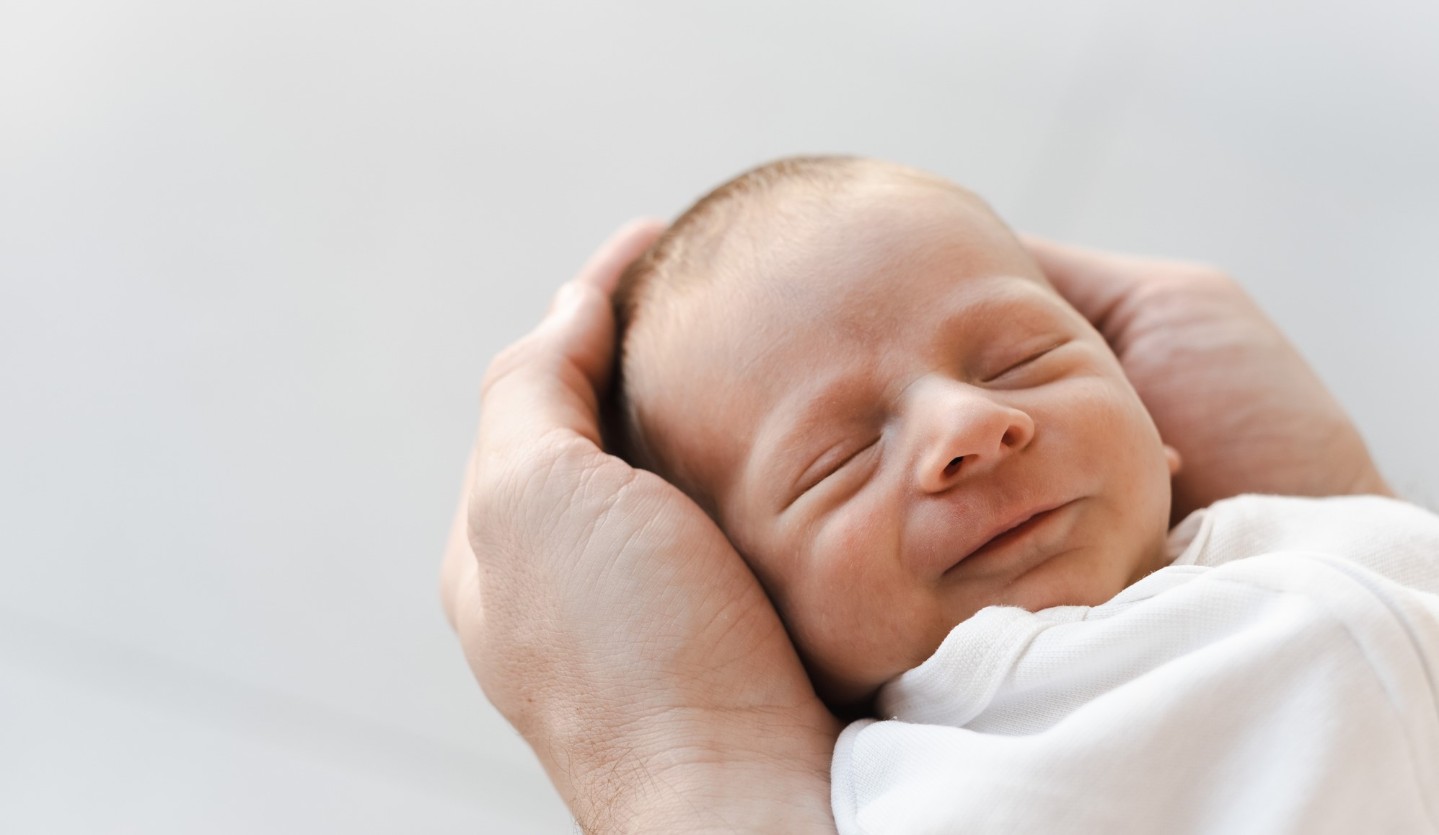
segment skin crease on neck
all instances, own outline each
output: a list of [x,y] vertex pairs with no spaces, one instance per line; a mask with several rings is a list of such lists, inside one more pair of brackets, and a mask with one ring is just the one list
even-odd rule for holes
[[631,396],[659,470],[700,497],[764,584],[788,628],[821,696],[838,709],[863,705],[883,682],[927,659],[955,626],[989,604],[1026,608],[1099,604],[1164,564],[1171,477],[1179,466],[1102,337],[1052,289],[1013,234],[975,196],[941,181],[893,174],[867,177],[825,196],[822,210],[785,218],[780,236],[762,204],[724,238],[752,242],[721,255],[722,277],[687,291],[666,310],[667,325],[637,335]]

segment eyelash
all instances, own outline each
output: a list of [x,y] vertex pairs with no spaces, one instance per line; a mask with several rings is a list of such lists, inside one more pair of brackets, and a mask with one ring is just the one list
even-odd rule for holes
[[815,481],[803,489],[802,494],[810,491],[838,473],[862,454],[875,446],[880,441],[879,437],[875,437],[870,443],[856,449],[831,467],[827,468]]
[[1062,341],[1050,345],[1034,353],[1028,355],[998,372],[983,380],[983,382],[991,382],[1004,376],[1045,356],[1066,343]]

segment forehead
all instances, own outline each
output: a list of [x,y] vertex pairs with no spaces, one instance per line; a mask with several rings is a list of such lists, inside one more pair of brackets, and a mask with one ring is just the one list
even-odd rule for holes
[[[832,334],[836,325],[850,335],[869,335],[867,325],[878,322],[887,325],[890,315],[922,312],[939,297],[964,292],[968,280],[998,277],[1043,279],[1035,264],[1005,225],[978,199],[956,189],[899,184],[887,188],[877,186],[838,202],[830,216],[799,229],[792,239],[772,245],[770,257],[758,260],[737,282],[744,292],[740,300],[753,310],[768,313],[760,321],[783,320],[812,335]],[[886,332],[874,336],[888,339],[894,334]],[[821,327],[804,329],[806,323]]]
[[651,344],[650,380],[646,422],[658,440],[655,451],[673,475],[713,497],[723,493],[772,413],[833,387],[836,377],[875,369],[887,361],[919,352],[926,325],[987,304],[997,316],[1005,311],[1003,287],[1019,284],[1049,292],[1036,266],[1006,227],[979,201],[958,190],[929,185],[881,183],[848,194],[803,219],[767,217],[763,210],[742,222],[724,259],[721,278],[688,295],[673,309],[672,326]]

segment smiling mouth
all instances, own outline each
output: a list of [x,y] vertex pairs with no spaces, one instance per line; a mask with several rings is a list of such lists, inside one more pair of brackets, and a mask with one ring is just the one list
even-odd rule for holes
[[1037,509],[1008,523],[975,548],[957,560],[950,570],[971,560],[1001,551],[1010,545],[1025,539],[1054,515],[1058,511],[1072,502],[1064,502],[1059,504]]

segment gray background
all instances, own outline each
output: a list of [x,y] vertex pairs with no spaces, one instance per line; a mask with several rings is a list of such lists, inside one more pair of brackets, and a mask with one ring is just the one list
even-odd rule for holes
[[565,832],[568,819],[528,751],[475,689],[437,606],[436,573],[488,357],[532,325],[550,293],[612,228],[635,214],[671,215],[714,183],[773,155],[830,150],[880,156],[935,170],[981,191],[1017,226],[1072,241],[1220,263],[1242,280],[1294,338],[1356,417],[1384,470],[1407,495],[1432,504],[1439,487],[1435,229],[1439,216],[1439,4],[1424,2],[1273,2],[701,3],[211,2],[10,0],[0,6],[0,713],[0,830],[7,832]]

